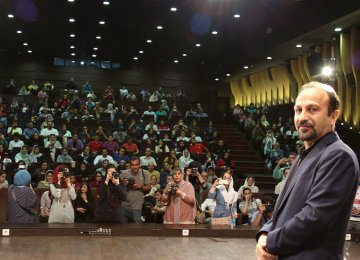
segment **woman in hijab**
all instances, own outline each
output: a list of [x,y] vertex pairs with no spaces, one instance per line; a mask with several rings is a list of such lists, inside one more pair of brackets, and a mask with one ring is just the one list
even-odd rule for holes
[[231,225],[231,218],[237,218],[237,200],[238,196],[237,192],[233,189],[233,178],[229,172],[225,172],[222,179],[218,178],[210,189],[208,194],[208,198],[216,198],[216,206],[213,213],[212,218],[212,224],[225,225]]
[[29,156],[30,162],[30,163],[34,163],[41,162],[43,158],[43,154],[41,153],[38,145],[35,145],[32,149],[32,151]]
[[189,150],[187,149],[186,148],[183,152],[183,154],[179,159],[179,167],[183,170],[188,167],[188,165],[194,160],[192,159],[191,159]]
[[14,179],[14,184],[9,187],[8,192],[8,213],[9,211],[8,219],[9,223],[34,223],[38,222],[37,214],[35,209],[37,204],[37,197],[34,191],[31,186],[31,177],[30,173],[26,170],[20,170],[15,174]]
[[45,175],[45,179],[39,182],[37,186],[37,189],[49,189],[51,182],[52,184],[53,171],[51,170],[47,170]]
[[195,193],[194,188],[190,182],[184,180],[182,171],[179,167],[172,170],[172,181],[168,182],[166,187],[162,196],[162,202],[167,203],[167,207],[165,212],[164,221],[165,224],[194,224],[197,209],[196,208],[196,204]]
[[250,176],[246,178],[243,185],[239,188],[238,192],[238,196],[239,200],[241,198],[243,193],[243,189],[246,187],[250,188],[251,192],[254,193],[259,193],[259,189],[256,185],[255,187],[255,178],[251,176]]

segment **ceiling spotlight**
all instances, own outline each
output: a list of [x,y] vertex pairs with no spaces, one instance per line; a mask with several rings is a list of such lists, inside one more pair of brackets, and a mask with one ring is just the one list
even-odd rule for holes
[[240,15],[238,14],[234,14],[234,18],[238,19],[239,17],[240,19]]
[[106,5],[110,5],[110,2],[108,1],[103,1],[103,4]]
[[230,74],[228,73],[225,75],[228,77],[230,77]]
[[73,60],[70,62],[75,63],[75,61]]
[[148,39],[147,42],[148,43],[152,43],[152,40]]
[[96,39],[99,39],[97,40],[101,39],[101,36],[96,36]]
[[201,44],[198,43],[194,46],[198,47],[201,47]]
[[342,30],[342,28],[338,27],[333,30],[336,32],[341,32]]
[[75,53],[71,53],[71,56],[75,56]]
[[71,47],[70,45],[70,49],[74,49],[76,47],[72,45]]
[[76,22],[75,21],[75,19],[73,18],[69,18],[69,20],[68,21],[72,23]]
[[95,58],[96,56],[96,54],[94,54],[91,56]]
[[178,60],[174,60],[174,63],[178,63]]
[[21,34],[23,32],[21,30],[17,30],[17,34]]
[[98,47],[94,47],[93,50],[96,50],[94,51],[98,50]]
[[70,37],[73,38],[75,37],[75,34],[70,34]]
[[219,81],[219,78],[215,78],[215,81]]
[[141,54],[145,53],[141,50],[139,50],[139,53]]
[[245,69],[246,69],[250,68],[247,66],[242,67]]
[[68,0],[68,2],[74,2],[76,0]]
[[176,12],[177,10],[177,8],[176,7],[172,7],[169,9],[173,12]]
[[14,15],[13,14],[8,14],[8,18],[12,18],[10,19],[14,18]]
[[31,53],[32,53],[32,50],[29,50],[26,52]]
[[138,60],[138,57],[135,57],[132,59],[137,60]]
[[354,127],[349,127],[350,130],[354,129],[352,128]]
[[323,76],[327,76],[327,77],[331,75],[332,75],[333,71],[333,68],[329,66],[325,66],[322,68],[322,72],[321,72]]
[[156,27],[158,30],[162,30],[164,28],[160,25]]
[[296,48],[302,48],[302,44],[298,44],[297,43]]
[[344,123],[341,123],[341,125],[344,125]]
[[29,43],[25,42],[24,41],[23,46],[28,46],[28,44]]
[[99,22],[100,25],[104,25],[105,23],[106,22],[102,20],[100,21]]
[[265,59],[270,60],[272,60],[272,58],[273,57],[269,56]]
[[219,33],[216,31],[212,31],[213,36],[214,35],[217,35]]
[[188,55],[185,53],[183,53],[182,56],[185,57]]
[[80,65],[84,65],[85,63],[86,62],[82,61],[81,60]]

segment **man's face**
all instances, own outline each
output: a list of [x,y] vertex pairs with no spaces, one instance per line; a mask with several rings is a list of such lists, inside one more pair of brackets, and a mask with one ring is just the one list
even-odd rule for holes
[[107,154],[107,150],[103,149],[102,151],[102,155],[103,157],[107,157],[108,153]]
[[154,172],[154,164],[153,163],[149,163],[148,166],[148,171],[152,172],[153,170]]
[[21,150],[23,154],[27,154],[28,152],[28,148],[26,147],[22,147],[22,149]]
[[138,172],[140,168],[140,161],[138,160],[133,160],[130,162],[130,166],[132,173],[138,173]]
[[295,112],[294,121],[297,130],[299,134],[299,139],[304,141],[306,147],[308,147],[328,133],[333,130],[333,127],[338,117],[338,111],[334,111],[329,117],[328,114],[328,110],[329,98],[327,92],[324,90],[316,88],[312,88],[308,89],[304,89],[299,95],[296,100],[294,108]]
[[75,134],[73,136],[73,141],[77,141],[78,140],[78,136],[79,135]]
[[28,125],[28,126],[30,129],[33,128],[33,123],[31,121]]

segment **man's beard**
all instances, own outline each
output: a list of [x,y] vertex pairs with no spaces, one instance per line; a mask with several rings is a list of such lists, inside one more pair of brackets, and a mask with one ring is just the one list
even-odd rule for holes
[[298,136],[301,141],[310,141],[316,139],[317,135],[317,132],[316,131],[312,126],[310,130],[309,128],[306,132],[299,131],[298,129]]

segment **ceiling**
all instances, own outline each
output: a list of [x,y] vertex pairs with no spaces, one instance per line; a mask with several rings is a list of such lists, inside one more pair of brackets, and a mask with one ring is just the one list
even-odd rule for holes
[[[136,66],[160,69],[170,67],[180,73],[196,73],[203,78],[213,79],[218,78],[226,80],[228,72],[232,77],[244,71],[244,66],[265,65],[280,58],[279,51],[275,52],[276,48],[304,34],[360,9],[360,1],[356,0],[183,0],[109,0],[110,5],[104,5],[102,0],[75,0],[71,3],[66,0],[22,0],[12,1],[0,0],[0,58],[12,58],[16,60],[30,56],[34,58],[52,62],[53,58],[59,58],[79,60],[110,61],[120,63],[120,69],[130,69]],[[300,50],[291,44],[284,52],[296,55]],[[170,11],[171,7],[177,7],[177,12]],[[13,14],[15,18],[9,18],[7,14]],[[273,61],[265,59],[272,55]],[[75,22],[69,22],[69,18],[74,18]],[[308,40],[307,45],[316,44]],[[101,20],[106,23],[102,25],[98,24]],[[240,18],[235,18],[234,14],[239,14]],[[161,30],[157,29],[159,25],[163,26]],[[332,34],[334,28],[328,28]],[[102,36],[99,41],[95,36]],[[28,46],[22,46],[25,41]],[[198,42],[201,47],[195,47]],[[69,34],[76,34],[73,38]],[[21,30],[21,35],[16,31]]]

